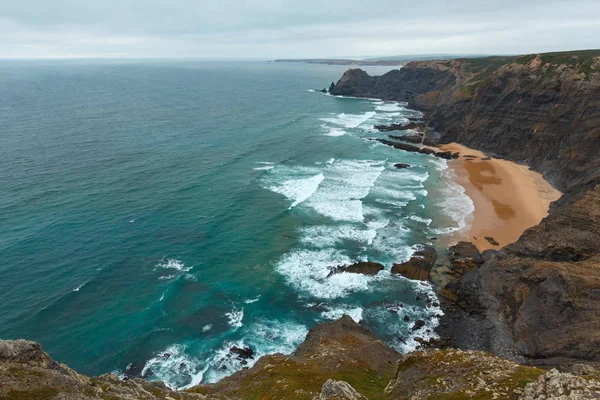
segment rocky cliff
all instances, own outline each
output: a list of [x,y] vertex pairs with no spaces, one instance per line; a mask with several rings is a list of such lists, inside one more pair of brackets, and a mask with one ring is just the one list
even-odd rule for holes
[[486,251],[481,262],[466,268],[454,264],[454,277],[441,291],[461,317],[450,316],[445,323],[454,344],[466,348],[484,349],[521,361],[552,364],[574,359],[600,361],[600,60],[600,50],[577,52],[410,63],[403,68],[379,77],[371,77],[358,70],[349,70],[332,89],[331,94],[372,97],[409,102],[410,106],[425,112],[425,121],[437,134],[439,143],[457,142],[523,163],[538,171],[565,195],[551,207],[550,215],[537,226],[526,231],[517,242],[499,251]]
[[51,359],[36,343],[24,341],[0,341],[0,399],[14,400],[29,399],[149,399],[301,399],[312,400],[420,399],[538,399],[561,395],[584,399],[600,396],[599,372],[591,368],[580,366],[567,373],[556,371],[547,372],[538,368],[519,365],[484,352],[430,349],[403,356],[385,345],[372,333],[345,315],[338,321],[318,325],[311,330],[305,341],[292,356],[278,354],[263,357],[250,369],[240,371],[216,384],[199,386],[182,392],[170,390],[161,383],[153,383],[137,379],[121,381],[115,376],[108,374],[92,378],[86,377]]

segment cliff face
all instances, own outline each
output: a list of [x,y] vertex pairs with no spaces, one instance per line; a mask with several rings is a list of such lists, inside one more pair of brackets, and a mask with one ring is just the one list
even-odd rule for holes
[[403,69],[378,77],[369,77],[356,71],[348,71],[333,89],[332,94],[349,94],[409,102],[410,106],[426,112],[425,120],[440,136],[440,143],[457,142],[530,165],[565,194],[551,209],[550,215],[537,226],[526,231],[517,242],[499,251],[486,251],[483,265],[463,271],[440,293],[464,311],[463,318],[448,318],[454,332],[467,331],[476,324],[488,327],[468,340],[455,339],[453,343],[468,348],[483,348],[504,356],[538,363],[555,362],[570,358],[600,361],[600,145],[600,50],[524,56],[409,63]]
[[544,175],[554,185],[565,193],[576,186],[587,187],[600,183],[600,87],[600,51],[579,52],[526,56],[415,62],[381,76],[371,77],[364,71],[355,69],[347,71],[332,89],[330,94],[360,97],[369,97],[408,102],[410,106],[427,112],[426,120],[435,129],[443,133],[442,143],[454,141],[518,161],[526,162]]

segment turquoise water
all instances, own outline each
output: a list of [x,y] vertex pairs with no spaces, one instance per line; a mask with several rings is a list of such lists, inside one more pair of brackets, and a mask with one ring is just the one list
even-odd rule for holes
[[[173,388],[217,380],[244,366],[227,353],[232,344],[251,346],[258,355],[293,351],[314,324],[349,313],[402,352],[415,346],[412,324],[402,321],[405,314],[428,321],[427,330],[436,326],[439,310],[424,301],[425,295],[433,296],[428,285],[381,272],[376,278],[344,273],[327,278],[330,267],[359,260],[379,261],[387,265],[408,259],[416,245],[446,235],[461,226],[472,207],[459,185],[454,184],[444,160],[390,148],[365,138],[384,136],[373,130],[373,124],[396,122],[416,113],[397,103],[332,97],[311,91],[339,78],[345,67],[295,64],[140,61],[7,61],[0,63],[0,260],[0,337],[36,340],[55,358],[88,375],[112,372],[162,379]],[[394,162],[408,162],[412,168],[400,170],[393,167]],[[426,337],[435,333],[422,330],[417,336]],[[372,75],[386,71],[370,67]]]

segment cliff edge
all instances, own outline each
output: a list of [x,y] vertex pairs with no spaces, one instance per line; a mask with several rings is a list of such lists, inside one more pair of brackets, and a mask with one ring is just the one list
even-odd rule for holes
[[[600,50],[540,54],[512,57],[493,57],[410,63],[403,68],[378,77],[370,77],[361,71],[349,70],[331,90],[331,94],[378,98],[408,102],[409,106],[425,112],[424,122],[438,135],[437,143],[456,142],[528,165],[565,194],[551,206],[550,215],[538,225],[526,231],[518,241],[498,251],[489,250],[483,253],[483,264],[463,270],[446,286],[438,289],[460,316],[451,316],[444,322],[453,344],[463,348],[483,349],[518,361],[539,364],[558,364],[575,360],[600,361]],[[459,335],[477,325],[483,327],[473,336]]]

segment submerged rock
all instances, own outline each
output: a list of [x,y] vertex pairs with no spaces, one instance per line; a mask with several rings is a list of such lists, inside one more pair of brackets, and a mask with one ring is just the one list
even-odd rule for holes
[[426,245],[420,250],[414,253],[410,260],[399,264],[393,264],[391,272],[393,273],[400,274],[410,279],[419,280],[429,280],[431,270],[437,259],[437,252],[432,246]]
[[394,167],[401,169],[410,168],[410,165],[405,163],[397,163],[393,165],[395,166]]

